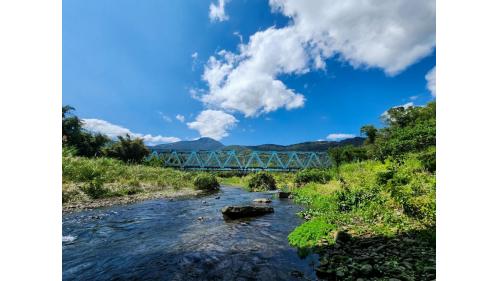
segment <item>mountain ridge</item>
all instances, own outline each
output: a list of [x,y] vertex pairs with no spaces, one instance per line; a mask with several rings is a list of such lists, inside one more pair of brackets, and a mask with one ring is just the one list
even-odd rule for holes
[[361,137],[357,137],[336,141],[310,141],[287,145],[269,144],[265,144],[249,146],[241,145],[230,145],[226,146],[220,142],[208,137],[204,137],[196,140],[188,141],[181,141],[172,143],[155,145],[156,146],[149,146],[150,149],[154,151],[169,150],[248,150],[271,151],[327,151],[329,148],[348,145],[361,146],[366,138]]

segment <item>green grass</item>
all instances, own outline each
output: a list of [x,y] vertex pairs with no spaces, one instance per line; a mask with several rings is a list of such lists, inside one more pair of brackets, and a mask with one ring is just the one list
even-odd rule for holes
[[[289,236],[290,243],[298,247],[306,245],[314,245],[321,239],[332,241],[324,230],[328,228],[332,231],[336,229],[346,230],[354,236],[376,236],[393,237],[401,233],[434,228],[436,217],[436,181],[434,172],[429,172],[428,165],[422,160],[422,154],[409,154],[402,160],[385,162],[370,160],[360,162],[344,164],[337,168],[319,171],[306,171],[298,173],[271,173],[280,189],[287,189],[293,192],[295,203],[303,204],[306,208],[300,215],[312,220],[296,228]],[[244,176],[222,177],[218,178],[222,184],[240,186],[248,188],[252,173]]]
[[[251,179],[256,173],[249,173],[249,174],[238,176],[234,176],[218,175],[218,179],[222,186],[223,185],[243,187],[245,190],[251,191],[249,184]],[[294,173],[284,172],[267,172],[272,175],[276,182],[276,187],[281,190],[290,189],[294,184]]]
[[[405,232],[431,228],[435,225],[436,210],[435,205],[435,175],[427,171],[418,159],[418,155],[409,154],[401,163],[369,161],[341,165],[338,170],[332,170],[333,179],[326,184],[310,183],[301,188],[294,188],[295,201],[303,204],[308,208],[300,214],[307,218],[319,219],[343,229],[347,229],[351,234],[359,236],[374,236],[379,235],[389,237]],[[295,230],[289,237],[290,242],[294,242],[298,233],[305,233],[304,226],[310,227],[306,223]],[[315,236],[310,236],[313,240],[319,238]],[[311,223],[311,228],[318,227]],[[317,242],[311,240],[309,244]]]
[[107,158],[94,158],[76,157],[66,153],[63,157],[62,161],[63,183],[63,203],[68,202],[86,201],[99,198],[131,195],[139,193],[156,192],[175,192],[181,189],[194,189],[194,179],[198,173],[180,171],[166,168],[127,164],[118,160]]

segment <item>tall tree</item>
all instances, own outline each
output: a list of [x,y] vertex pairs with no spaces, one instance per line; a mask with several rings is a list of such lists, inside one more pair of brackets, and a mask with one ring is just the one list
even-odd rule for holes
[[146,146],[141,138],[132,139],[128,133],[125,137],[119,136],[118,141],[109,146],[104,149],[104,154],[110,157],[117,158],[125,162],[137,163],[143,160],[150,152]]
[[367,138],[366,143],[369,144],[373,144],[375,141],[377,133],[377,129],[372,125],[364,125],[360,130],[362,134],[364,134]]
[[83,122],[73,113],[75,109],[68,105],[62,107],[62,139],[63,145],[73,147],[77,150],[77,155],[89,157],[93,157],[101,155],[101,150],[110,140],[108,137],[102,134],[93,134],[84,130],[83,127]]

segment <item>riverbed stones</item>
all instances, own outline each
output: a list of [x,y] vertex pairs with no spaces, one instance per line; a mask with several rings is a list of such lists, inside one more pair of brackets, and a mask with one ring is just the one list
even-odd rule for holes
[[273,211],[275,210],[271,207],[263,206],[225,206],[221,211],[225,218],[234,219],[248,217],[249,217],[259,216],[275,212]]
[[258,203],[271,203],[272,201],[271,199],[267,198],[256,198],[258,199],[254,199],[253,202]]

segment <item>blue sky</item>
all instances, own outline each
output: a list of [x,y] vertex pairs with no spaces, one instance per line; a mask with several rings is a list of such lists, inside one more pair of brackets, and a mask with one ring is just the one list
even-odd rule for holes
[[430,89],[436,84],[431,71],[435,66],[435,3],[431,1],[401,1],[397,4],[376,5],[374,1],[339,6],[337,1],[321,1],[255,0],[209,1],[195,0],[173,1],[85,0],[64,0],[63,5],[63,104],[69,104],[77,109],[76,114],[85,120],[87,129],[105,133],[113,137],[127,132],[143,138],[151,144],[209,136],[220,140],[225,144],[252,144],[271,143],[286,144],[323,139],[337,139],[343,135],[359,135],[359,128],[366,123],[381,126],[380,115],[389,107],[411,103],[421,105],[436,98]]

